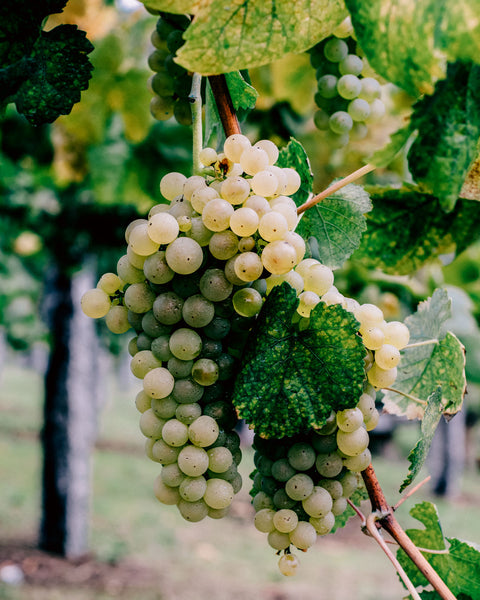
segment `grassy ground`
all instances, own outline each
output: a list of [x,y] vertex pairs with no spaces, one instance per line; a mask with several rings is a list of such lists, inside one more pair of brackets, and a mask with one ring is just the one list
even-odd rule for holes
[[[248,494],[248,474],[252,467],[252,454],[246,447],[241,468],[246,484],[235,502],[231,516],[219,522],[207,520],[197,524],[185,523],[174,507],[159,505],[150,491],[159,467],[142,456],[143,441],[137,427],[138,416],[132,402],[139,384],[128,390],[112,381],[109,386],[108,401],[102,413],[99,443],[93,458],[93,489],[91,523],[91,556],[82,563],[69,563],[50,558],[50,575],[19,586],[0,585],[0,600],[57,600],[66,596],[75,600],[118,598],[129,600],[241,600],[245,599],[286,600],[297,598],[304,600],[399,600],[405,593],[387,559],[374,543],[362,534],[357,520],[352,519],[345,529],[319,540],[315,548],[302,555],[300,573],[293,579],[281,577],[276,566],[277,558],[262,535],[254,529]],[[40,477],[39,426],[41,422],[41,380],[34,372],[12,367],[5,370],[0,391],[0,478],[0,563],[15,559],[12,547],[34,546],[39,516]],[[455,503],[441,501],[437,504],[445,534],[480,542],[480,523],[478,519],[479,475],[472,470],[465,474],[462,491]],[[399,431],[398,443],[389,449],[389,458],[378,458],[374,463],[380,481],[391,504],[398,499],[398,485],[406,473],[407,462],[397,457],[416,440],[412,427]],[[399,508],[398,519],[407,526],[419,526],[407,513],[415,502],[429,498],[425,488]],[[29,564],[43,565],[44,557],[31,555]]]

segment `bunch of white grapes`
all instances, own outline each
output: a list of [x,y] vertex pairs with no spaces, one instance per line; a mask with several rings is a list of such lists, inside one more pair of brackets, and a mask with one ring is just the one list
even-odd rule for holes
[[318,90],[315,96],[315,101],[319,109],[314,116],[314,122],[317,129],[327,131],[332,144],[337,147],[345,146],[350,139],[361,140],[367,135],[368,125],[381,119],[385,113],[385,106],[381,98],[381,87],[376,78],[364,75],[367,68],[365,59],[358,55],[356,40],[352,39],[353,29],[348,18],[332,35],[309,50],[311,63],[316,70]]
[[176,505],[185,520],[198,521],[207,516],[219,518],[226,512],[235,494],[241,488],[239,438],[234,429],[238,419],[229,398],[237,364],[253,320],[260,310],[266,293],[265,276],[287,274],[304,258],[305,242],[294,230],[297,223],[296,205],[290,197],[300,187],[300,177],[293,169],[277,167],[278,149],[271,141],[263,140],[253,145],[244,135],[233,135],[226,139],[223,155],[208,147],[201,151],[201,162],[210,169],[211,175],[186,177],[179,173],[169,173],[160,181],[160,190],[167,203],[154,206],[146,219],[134,220],[126,229],[127,252],[117,263],[117,273],[103,274],[96,288],[86,292],[81,300],[85,315],[95,318],[105,317],[108,328],[115,333],[123,333],[133,328],[137,334],[129,342],[132,373],[143,381],[143,390],[137,395],[136,405],[141,414],[139,427],[146,438],[146,455],[163,466],[155,484],[155,494],[162,503]]

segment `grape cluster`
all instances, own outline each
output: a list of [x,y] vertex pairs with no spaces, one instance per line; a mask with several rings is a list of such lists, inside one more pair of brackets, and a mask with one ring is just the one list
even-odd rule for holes
[[362,75],[365,71],[365,60],[358,56],[357,44],[351,35],[354,31],[348,23],[335,31],[333,35],[319,43],[309,50],[311,64],[316,70],[318,90],[314,98],[319,109],[314,116],[314,122],[317,129],[327,131],[331,143],[336,147],[345,146],[350,139],[359,140],[364,138],[368,131],[368,124],[381,119],[385,113],[385,106],[380,98],[381,86],[375,78]]
[[192,75],[174,61],[177,50],[184,44],[183,33],[191,22],[189,17],[185,15],[176,15],[162,12],[151,37],[151,41],[154,49],[148,58],[148,65],[155,73],[149,80],[149,86],[153,95],[150,106],[153,117],[158,120],[169,120],[173,115],[179,124],[186,125],[191,125],[192,121],[190,103],[188,99],[192,84]]
[[233,430],[238,419],[230,400],[230,391],[238,360],[255,316],[260,312],[267,287],[264,280],[258,281],[263,275],[286,273],[302,260],[305,250],[303,239],[293,231],[297,222],[296,205],[287,195],[297,191],[301,179],[293,169],[275,167],[279,149],[271,142],[263,140],[254,145],[242,134],[228,137],[222,155],[211,148],[204,148],[200,155],[203,165],[210,167],[211,175],[186,177],[179,173],[169,173],[160,181],[160,192],[169,203],[153,206],[147,218],[134,220],[126,229],[127,253],[118,260],[117,273],[104,273],[95,289],[87,291],[82,298],[82,307],[86,315],[95,318],[105,317],[107,327],[114,333],[123,333],[133,328],[137,334],[129,342],[132,373],[143,381],[143,390],[136,396],[136,405],[140,413],[140,429],[146,437],[146,455],[164,466],[155,483],[155,495],[164,504],[175,504],[186,520],[197,521],[207,516],[217,518],[223,515],[241,486],[241,478],[237,469],[241,456],[238,434]]

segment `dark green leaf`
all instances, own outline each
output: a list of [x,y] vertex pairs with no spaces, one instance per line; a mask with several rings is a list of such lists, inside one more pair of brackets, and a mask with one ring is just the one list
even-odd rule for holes
[[[422,522],[425,527],[424,529],[410,529],[406,531],[408,535],[417,546],[423,549],[440,550],[447,550],[447,553],[435,553],[423,552],[424,556],[456,597],[466,599],[470,598],[475,599],[480,597],[480,549],[476,544],[456,539],[445,538],[440,525],[436,508],[432,503],[424,502],[414,506],[410,512],[412,516]],[[416,586],[427,586],[428,582],[420,571],[406,555],[403,550],[398,550],[397,557],[412,582]],[[429,599],[433,596],[424,596]]]
[[226,81],[235,111],[240,109],[247,110],[254,109],[258,94],[254,87],[247,82],[239,71],[237,71],[225,74]]
[[400,7],[395,0],[372,0],[368,2],[361,0],[346,0],[359,43],[374,70],[388,80],[415,96],[425,93],[432,94],[436,80],[444,77],[446,61],[454,62],[458,59],[477,62],[480,54],[480,24],[474,16],[480,14],[480,0],[474,0],[464,3],[459,3],[455,0],[428,0],[403,2]]
[[428,191],[438,198],[443,209],[448,212],[454,207],[470,168],[477,155],[477,143],[480,136],[480,113],[478,109],[480,101],[480,67],[468,65],[458,62],[448,67],[446,80],[438,82],[433,96],[426,96],[415,105],[411,123],[412,130],[418,129],[418,135],[412,145],[408,154],[409,165],[413,178]]
[[402,350],[402,357],[394,387],[408,396],[402,395],[386,390],[383,400],[385,409],[392,414],[405,415],[409,418],[423,418],[427,400],[434,390],[441,386],[445,414],[454,414],[460,410],[465,392],[465,353],[464,348],[455,335],[445,330],[444,324],[450,315],[450,301],[445,290],[436,290],[433,296],[420,304],[416,313],[404,320],[411,333],[410,346]]
[[439,202],[434,196],[418,192],[413,189],[369,190],[374,209],[367,215],[367,232],[363,235],[359,250],[354,255],[354,259],[360,260],[366,267],[383,269],[386,273],[409,274],[441,255],[450,252],[460,253],[480,236],[480,202],[468,200],[459,200],[453,211],[447,215],[442,210]]
[[293,3],[288,0],[233,0],[226,5],[223,0],[211,0],[199,9],[192,24],[185,33],[186,44],[179,50],[177,56],[179,64],[189,70],[209,75],[258,66],[271,62],[290,52],[302,52],[330,34],[347,14],[342,0],[301,0]]
[[362,187],[350,184],[329,196],[305,212],[301,219],[296,231],[306,239],[313,237],[318,241],[318,259],[324,264],[332,268],[340,267],[351,254],[359,247],[362,235],[366,228],[365,214],[373,208],[368,194]]
[[421,436],[417,443],[408,456],[411,465],[407,476],[400,486],[400,493],[411,484],[420,471],[427,457],[435,431],[444,411],[445,405],[442,396],[441,388],[439,387],[430,395],[421,425]]
[[279,155],[276,165],[283,168],[287,167],[292,168],[300,175],[301,183],[299,190],[292,196],[297,206],[301,206],[310,196],[312,192],[313,182],[313,175],[307,154],[300,142],[293,138],[291,138],[287,146],[281,149]]
[[354,406],[362,392],[365,375],[363,361],[365,350],[357,333],[359,325],[351,314],[338,305],[327,306],[320,302],[312,312],[308,329],[300,332],[291,324],[298,302],[295,291],[286,283],[274,288],[261,311],[255,330],[248,342],[241,369],[235,385],[233,401],[241,417],[254,427],[256,432],[262,436],[280,438],[322,426],[332,411]]
[[61,25],[48,32],[43,32],[35,44],[30,57],[34,63],[34,69],[15,95],[15,100],[18,111],[26,116],[31,123],[36,125],[47,122],[52,122],[61,114],[68,114],[71,110],[73,105],[80,100],[80,92],[88,87],[88,82],[91,76],[92,67],[88,59],[87,55],[93,48],[83,32],[73,25]]

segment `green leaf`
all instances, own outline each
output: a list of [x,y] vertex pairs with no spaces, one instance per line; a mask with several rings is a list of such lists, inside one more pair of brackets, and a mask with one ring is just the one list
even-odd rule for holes
[[406,478],[402,483],[399,490],[400,493],[408,486],[412,483],[420,471],[428,455],[435,431],[444,411],[445,406],[440,386],[430,395],[421,425],[421,437],[409,454],[410,468]]
[[332,411],[355,406],[362,392],[365,375],[363,358],[365,353],[361,340],[357,333],[359,325],[352,315],[338,305],[327,306],[320,302],[311,313],[309,329],[300,332],[292,323],[298,302],[295,291],[286,282],[272,290],[258,318],[255,330],[249,340],[240,371],[235,384],[233,402],[241,418],[245,419],[261,436],[281,438],[322,426]]
[[288,144],[280,150],[279,156],[277,160],[276,165],[282,168],[293,168],[300,175],[301,181],[299,190],[291,196],[296,203],[297,207],[302,205],[311,196],[313,185],[313,175],[307,154],[301,143],[294,138],[291,138]]
[[450,300],[445,290],[436,290],[432,297],[420,304],[417,312],[404,320],[410,331],[410,345],[421,344],[403,349],[397,377],[393,388],[409,396],[402,395],[386,390],[383,400],[385,409],[392,414],[405,415],[409,418],[423,418],[427,400],[434,390],[441,386],[445,414],[455,414],[461,408],[466,389],[465,372],[465,352],[463,346],[455,335],[445,330],[444,324],[450,315]]
[[236,72],[227,73],[225,77],[234,108],[237,112],[239,109],[250,110],[254,108],[258,97],[258,94],[254,87],[247,82],[239,71],[234,71]]
[[[424,549],[441,550],[448,550],[444,554],[423,552],[425,557],[448,587],[457,598],[480,598],[480,549],[476,544],[454,538],[445,538],[440,525],[437,511],[435,506],[427,501],[414,506],[409,513],[425,525],[424,529],[409,529],[405,532],[417,546]],[[397,553],[398,559],[414,586],[428,586],[428,582],[421,572],[407,556],[401,548]]]
[[330,34],[347,14],[342,0],[301,0],[293,3],[288,0],[233,0],[226,5],[223,0],[211,0],[198,11],[193,22],[188,28],[184,36],[186,42],[177,53],[177,60],[185,69],[209,75],[229,72],[238,69],[244,69],[269,63],[290,52],[297,53],[302,52]]
[[441,255],[447,253],[460,253],[480,236],[480,203],[469,200],[459,200],[451,213],[445,214],[435,197],[410,188],[381,190],[370,188],[370,195],[374,208],[367,216],[367,230],[363,236],[360,246],[353,258],[369,268],[379,268],[386,272],[400,275],[409,274]]
[[27,78],[21,86],[15,96],[15,101],[18,111],[26,116],[29,122],[35,125],[54,121],[60,114],[69,114],[74,104],[80,100],[80,92],[88,87],[88,82],[91,76],[92,67],[86,55],[94,48],[86,37],[85,33],[73,25],[60,25],[52,30],[41,34],[34,46],[31,55],[33,67]]
[[446,62],[460,60],[477,62],[480,54],[480,23],[472,16],[480,14],[480,0],[459,3],[455,0],[424,0],[420,2],[413,0],[403,2],[401,6],[394,0],[374,0],[367,2],[360,0],[346,0],[359,43],[373,69],[387,80],[394,83],[414,96],[433,92],[435,81],[444,77]]
[[204,138],[203,142],[204,146],[208,146],[213,143],[212,139],[216,137],[217,139],[217,145],[225,137],[214,95],[213,94],[211,87],[207,80],[206,88],[205,111],[205,115]]
[[430,192],[439,199],[441,207],[447,212],[451,211],[454,207],[470,167],[477,155],[477,143],[480,136],[480,115],[478,108],[480,101],[480,67],[457,63],[448,66],[447,79],[437,83],[434,95],[426,96],[415,105],[410,127],[418,130],[418,134],[408,153],[409,166],[413,177],[425,190]]
[[205,4],[205,0],[140,0],[145,6],[147,8],[154,10],[176,14],[195,14],[201,6]]
[[391,135],[389,143],[383,148],[377,151],[368,158],[367,162],[378,167],[382,168],[388,166],[396,156],[407,144],[412,134],[412,128],[410,122],[409,124]]
[[360,245],[362,235],[366,228],[365,214],[373,208],[368,194],[361,186],[349,184],[326,198],[305,212],[298,225],[296,231],[306,239],[313,237],[318,243],[318,259],[324,264],[332,268],[339,268],[345,261]]

